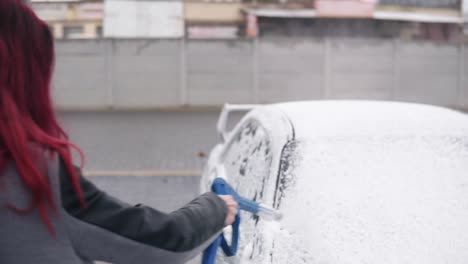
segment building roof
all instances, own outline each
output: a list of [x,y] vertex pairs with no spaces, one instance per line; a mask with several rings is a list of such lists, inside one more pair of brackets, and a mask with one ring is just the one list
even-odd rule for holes
[[460,7],[460,5],[461,1],[459,0],[380,0],[379,3],[381,5],[385,5],[406,6],[428,7],[436,7],[441,8],[439,7],[448,8],[456,8]]
[[[390,9],[377,9],[371,18],[379,20],[407,21],[412,22],[441,23],[452,23],[456,24],[464,22],[464,19],[459,12],[453,12],[447,11],[443,12],[428,10],[427,9],[421,10]],[[301,9],[275,8],[244,8],[243,10],[245,13],[254,15],[259,17],[280,18],[319,18],[315,9],[311,9],[307,8]]]

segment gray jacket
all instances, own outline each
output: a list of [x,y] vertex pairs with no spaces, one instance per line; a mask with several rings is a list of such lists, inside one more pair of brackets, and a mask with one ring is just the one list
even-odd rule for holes
[[[51,221],[56,232],[56,237],[51,236],[41,220],[38,209],[27,215],[21,215],[7,208],[0,208],[0,264],[82,264],[84,260],[99,260],[119,264],[137,264],[154,263],[173,264],[184,263],[197,255],[215,238],[221,227],[216,226],[216,231],[209,234],[209,238],[185,251],[168,250],[146,243],[129,238],[101,227],[99,225],[86,222],[68,213],[62,206],[60,195],[60,188],[59,171],[60,163],[58,159],[49,161],[48,174],[53,191],[54,198],[58,208],[56,213],[50,211]],[[0,176],[0,205],[11,204],[18,208],[25,208],[29,205],[30,199],[29,193],[23,185],[14,166],[9,165]],[[147,219],[141,223],[156,221],[158,219]],[[195,200],[192,204],[199,205],[200,201]]]

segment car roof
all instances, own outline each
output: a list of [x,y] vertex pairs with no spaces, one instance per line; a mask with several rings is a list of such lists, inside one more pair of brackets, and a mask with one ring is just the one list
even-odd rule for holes
[[278,208],[284,215],[283,220],[275,225],[267,225],[269,234],[274,231],[275,257],[286,260],[278,263],[376,263],[384,264],[405,263],[464,263],[468,257],[468,210],[464,210],[468,202],[468,117],[463,113],[438,107],[405,103],[350,101],[327,101],[287,103],[268,106],[281,109],[289,118],[294,127],[298,143],[293,155],[288,155],[288,170],[281,175],[282,189]]
[[270,105],[270,107],[279,108],[290,120],[298,138],[317,136],[364,135],[362,136],[411,135],[468,135],[468,115],[457,111],[441,107],[410,103],[375,101],[346,101],[310,101],[283,103]]

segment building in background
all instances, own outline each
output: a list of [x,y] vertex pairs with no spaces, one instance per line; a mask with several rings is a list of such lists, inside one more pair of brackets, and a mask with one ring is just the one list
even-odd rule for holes
[[464,28],[465,38],[467,38],[468,36],[468,0],[463,0],[462,7],[464,8],[462,8],[464,19]]
[[372,17],[378,4],[378,0],[368,0],[352,1],[348,0],[344,1],[322,0],[315,0],[314,5],[317,17],[322,17],[341,18],[339,17],[348,18],[368,18]]
[[180,38],[184,37],[184,15],[183,2],[178,0],[166,1],[132,0],[105,0],[104,32],[104,36],[111,38]]
[[103,2],[96,0],[32,0],[31,5],[39,17],[47,22],[50,26],[56,39],[90,39],[103,37]]
[[206,38],[228,39],[237,38],[243,34],[242,31],[244,29],[245,17],[241,10],[248,5],[240,0],[187,0],[184,2],[186,29],[188,38]]
[[[427,39],[441,41],[452,41],[460,39],[464,22],[463,9],[465,0],[331,0],[317,0],[313,1],[293,4],[289,1],[283,4],[274,5],[259,3],[243,9],[247,16],[256,16],[256,20],[252,19],[249,21],[258,21],[258,32],[262,35],[269,35],[336,36],[357,36],[362,35],[368,37],[400,37],[406,39]],[[256,26],[247,23],[247,29]]]
[[386,38],[418,39],[455,42],[463,38],[463,31],[468,37],[468,0],[253,0],[32,0],[32,6],[39,16],[50,24],[57,39],[98,38],[165,38],[228,39],[263,36],[305,36],[320,37],[327,36],[350,37],[354,36]]

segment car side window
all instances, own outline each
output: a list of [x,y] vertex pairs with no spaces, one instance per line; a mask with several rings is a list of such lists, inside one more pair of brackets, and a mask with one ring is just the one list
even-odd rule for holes
[[230,145],[224,153],[224,157],[223,162],[229,181],[240,194],[248,198],[258,201],[262,201],[264,186],[270,174],[272,161],[271,144],[269,135],[257,120],[248,120],[241,128],[234,137]]
[[[271,139],[267,130],[256,120],[249,120],[238,130],[230,144],[226,149],[223,155],[223,163],[227,178],[230,183],[236,190],[241,195],[252,200],[272,205],[273,201],[266,201],[264,198],[264,192],[266,185],[275,182],[275,179],[269,179],[272,165],[273,155],[271,148]],[[252,259],[254,255],[262,251],[264,240],[257,226],[259,218],[248,213],[241,212],[242,217],[241,228],[242,230],[239,245],[239,254],[234,258],[243,259]]]

